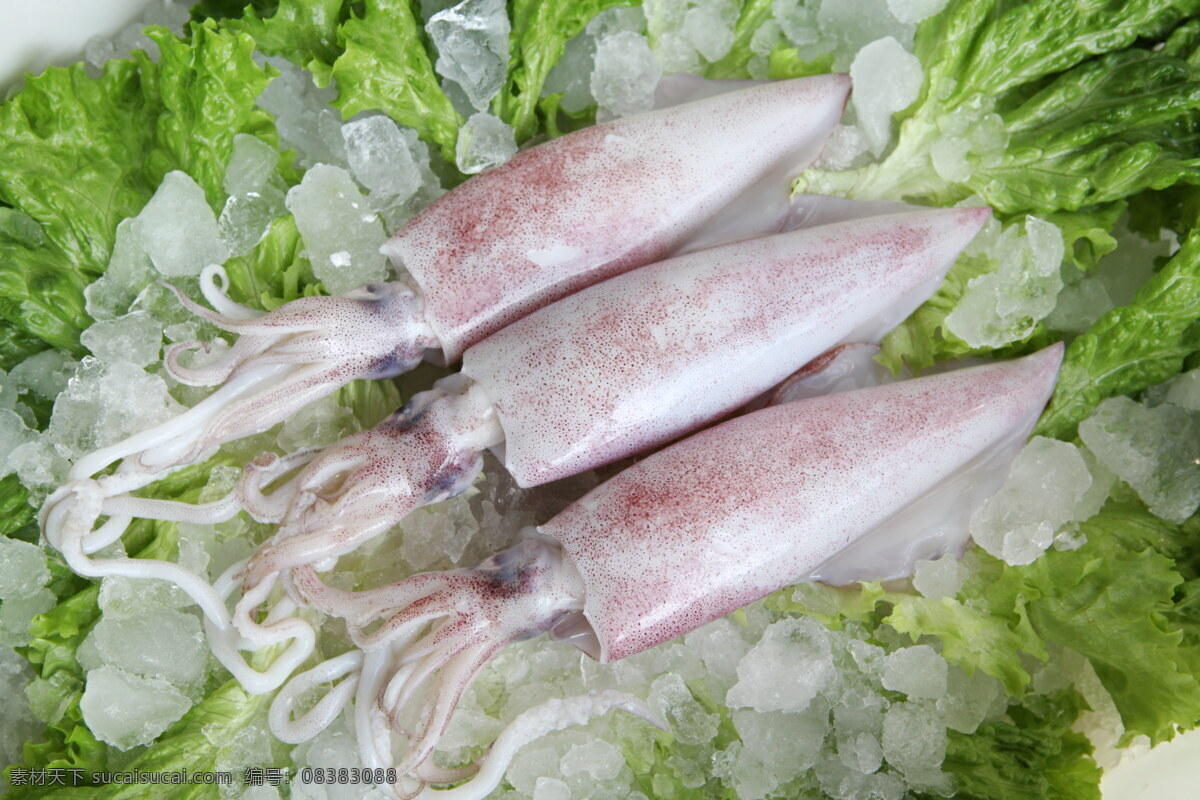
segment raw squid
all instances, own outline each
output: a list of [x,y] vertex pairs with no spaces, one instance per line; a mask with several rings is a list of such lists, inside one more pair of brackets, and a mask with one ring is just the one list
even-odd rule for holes
[[[989,451],[1026,437],[1054,387],[1063,347],[1057,344],[1025,358],[774,406],[730,420],[660,451],[601,485],[514,546],[470,569],[420,574],[394,585],[356,593],[328,587],[311,568],[293,572],[294,587],[318,609],[344,617],[357,634],[365,652],[338,657],[294,678],[275,700],[271,724],[280,737],[293,742],[315,734],[354,696],[360,748],[368,767],[389,761],[395,733],[405,742],[396,792],[404,797],[423,790],[436,797],[483,797],[498,783],[514,742],[534,734],[517,730],[501,735],[502,746],[472,768],[449,772],[434,767],[429,759],[461,695],[481,668],[507,643],[547,632],[605,663],[623,658],[685,633],[795,581],[815,574],[854,543],[888,536],[899,517],[931,516],[928,499],[965,467],[985,461]],[[646,714],[635,698],[613,692],[607,697],[588,696],[535,720],[519,718],[517,727],[548,731],[617,705]],[[311,712],[295,721],[290,714],[299,692],[336,678],[344,678]],[[479,767],[479,777],[442,795],[425,785],[460,781]]]
[[[202,290],[215,311],[179,297],[190,310],[240,337],[228,353],[212,365],[194,368],[183,365],[181,355],[210,345],[187,341],[170,348],[165,361],[171,375],[187,385],[221,386],[211,396],[170,421],[79,459],[69,475],[80,482],[122,458],[118,473],[96,479],[107,496],[139,488],[173,468],[196,461],[222,443],[266,430],[307,404],[358,378],[389,378],[406,371],[430,353],[454,362],[465,348],[523,316],[585,286],[683,250],[777,231],[791,223],[787,181],[814,160],[841,113],[850,87],[846,75],[827,75],[744,87],[711,96],[711,85],[689,91],[702,99],[587,128],[520,153],[506,164],[473,178],[427,207],[383,248],[407,276],[396,282],[369,285],[341,296],[301,298],[267,314],[234,303],[225,295],[226,277],[221,267],[209,267],[202,276]],[[76,491],[96,491],[95,487],[74,486],[51,502]]]

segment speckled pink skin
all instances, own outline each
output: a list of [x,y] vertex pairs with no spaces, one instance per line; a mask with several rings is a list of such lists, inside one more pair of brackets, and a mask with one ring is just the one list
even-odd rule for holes
[[505,437],[504,464],[521,486],[533,486],[578,473],[647,450],[700,427],[741,406],[829,348],[863,334],[873,340],[901,320],[930,295],[956,257],[989,217],[989,208],[913,210],[794,231],[689,254],[638,269],[579,292],[530,315],[468,349],[462,371],[477,381],[496,409]]
[[583,579],[585,613],[599,641],[602,662],[623,658],[683,634],[766,595],[811,572],[819,564],[908,505],[1039,410],[1052,392],[1063,350],[1059,344],[1026,358],[769,408],[727,422],[654,454],[591,492],[539,529],[561,543],[566,559]]
[[786,197],[786,180],[815,159],[827,135],[841,114],[850,84],[846,75],[829,75],[764,84],[587,128],[522,152],[507,163],[470,180],[420,213],[383,248],[412,274],[424,294],[427,317],[450,363],[467,347],[534,310],[585,286],[668,255],[726,206],[767,178],[778,175],[780,198]]

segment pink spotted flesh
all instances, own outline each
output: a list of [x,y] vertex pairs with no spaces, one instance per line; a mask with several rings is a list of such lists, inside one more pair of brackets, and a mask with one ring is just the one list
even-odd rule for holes
[[539,532],[560,542],[566,558],[584,582],[584,615],[595,632],[603,662],[619,659],[673,638],[743,606],[806,575],[867,532],[878,527],[1015,430],[1027,432],[1052,391],[1061,357],[1061,344],[1022,359],[768,408],[709,429],[650,457],[597,488],[542,527]]
[[669,255],[738,198],[770,181],[780,213],[786,209],[787,181],[817,157],[827,135],[841,114],[850,85],[845,75],[830,75],[769,83],[591,127],[522,152],[507,163],[465,183],[419,214],[385,246],[385,251],[417,280],[424,297],[426,318],[439,338],[447,361],[453,361],[467,347],[530,312],[584,286]]
[[636,270],[576,293],[513,324],[467,350],[462,371],[477,381],[495,408],[505,435],[504,464],[522,486],[536,485],[578,473],[654,447],[722,416],[787,377],[791,372],[840,342],[878,339],[932,293],[957,255],[990,216],[987,208],[913,210],[828,224],[692,253]]

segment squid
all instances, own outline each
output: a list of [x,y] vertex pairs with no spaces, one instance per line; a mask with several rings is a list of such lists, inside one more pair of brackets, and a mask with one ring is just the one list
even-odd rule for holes
[[[599,281],[681,251],[761,235],[796,223],[788,198],[790,178],[813,162],[841,115],[850,87],[844,74],[765,83],[678,81],[673,90],[661,92],[663,108],[577,131],[525,151],[503,165],[471,179],[434,202],[399,231],[383,248],[403,276],[398,281],[368,285],[341,296],[301,298],[267,314],[238,304],[227,297],[228,278],[221,267],[213,264],[201,275],[201,289],[212,310],[175,293],[191,312],[240,337],[228,352],[206,367],[185,366],[183,355],[211,348],[199,341],[178,343],[165,354],[166,371],[183,384],[220,387],[200,403],[165,423],[84,456],[71,467],[70,483],[48,501],[51,506],[84,491],[110,496],[140,488],[173,469],[199,460],[223,443],[267,430],[305,405],[356,379],[397,377],[424,358],[453,364],[466,348],[534,310]],[[90,478],[119,459],[122,464],[115,474]]]
[[[878,339],[932,294],[953,261],[991,215],[988,208],[928,209],[866,205],[824,200],[820,212],[825,224],[689,253],[609,279],[533,313],[466,350],[462,372],[444,379],[372,430],[352,436],[318,454],[267,455],[250,464],[235,496],[203,506],[125,497],[107,500],[103,512],[207,523],[220,522],[244,508],[259,521],[281,524],[279,530],[252,558],[243,573],[244,590],[236,618],[243,627],[273,589],[278,572],[330,561],[394,526],[414,508],[464,492],[481,472],[483,449],[501,450],[504,464],[522,487],[536,486],[644,452],[704,425],[753,399],[838,343]],[[262,485],[311,458],[299,474],[268,496]]]
[[[276,697],[271,710],[271,728],[286,741],[300,741],[326,726],[353,699],[360,750],[368,767],[389,763],[396,743],[401,744],[396,794],[481,798],[497,785],[515,743],[617,706],[653,718],[649,711],[628,695],[588,696],[537,711],[538,719],[520,718],[481,762],[459,770],[443,770],[430,757],[465,689],[494,655],[509,643],[546,633],[606,664],[668,641],[796,581],[819,575],[850,551],[875,541],[912,535],[901,528],[938,521],[942,487],[994,462],[993,453],[1024,441],[1053,390],[1062,356],[1061,343],[1023,358],[776,405],[726,421],[651,455],[590,492],[510,548],[471,568],[420,574],[389,586],[354,593],[328,586],[310,569],[295,570],[293,584],[307,602],[343,619],[360,634],[362,648],[295,676]],[[317,705],[298,719],[292,714],[299,695],[318,684],[341,679]],[[444,793],[428,787],[460,782],[477,771],[475,778]]]

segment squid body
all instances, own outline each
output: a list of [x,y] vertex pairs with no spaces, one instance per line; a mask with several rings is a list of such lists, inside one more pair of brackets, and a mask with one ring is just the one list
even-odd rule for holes
[[[242,502],[259,520],[282,523],[277,535],[252,559],[245,583],[251,588],[267,575],[343,554],[400,521],[411,509],[465,491],[482,468],[481,450],[492,446],[521,486],[535,486],[646,451],[711,422],[751,400],[824,351],[844,341],[875,341],[931,295],[956,257],[990,215],[987,208],[888,210],[834,202],[821,213],[841,217],[840,221],[698,251],[635,270],[590,287],[531,314],[466,350],[462,373],[443,380],[377,427],[330,447],[275,493],[263,496],[261,486],[298,459],[266,457],[250,468],[240,490]],[[148,502],[124,506],[144,517],[178,513],[179,506],[157,513]],[[218,502],[212,511],[229,515],[237,506]]]
[[179,297],[197,315],[240,337],[230,351],[211,365],[194,368],[183,365],[181,355],[210,347],[202,342],[180,343],[168,352],[166,364],[174,378],[192,385],[221,385],[215,393],[175,419],[78,460],[70,478],[84,480],[122,458],[121,473],[99,479],[108,495],[139,488],[176,466],[192,463],[222,443],[268,429],[312,401],[357,378],[390,378],[411,368],[427,354],[454,362],[465,348],[532,311],[585,286],[676,252],[776,231],[789,223],[788,181],[816,158],[844,107],[850,84],[847,75],[828,75],[741,87],[682,84],[681,95],[702,98],[581,130],[520,153],[504,165],[473,178],[432,204],[395,235],[383,249],[408,276],[398,282],[370,285],[340,297],[299,299],[267,314],[235,304],[226,295],[222,268],[210,267],[202,276],[201,286],[214,311]]
[[[927,519],[938,488],[994,451],[1026,437],[1053,389],[1063,349],[1059,344],[1024,358],[774,406],[724,422],[652,455],[590,492],[518,544],[471,569],[418,575],[394,585],[356,593],[326,587],[313,571],[298,571],[294,579],[301,594],[324,611],[344,617],[361,635],[366,652],[355,713],[383,715],[408,742],[400,770],[415,782],[453,782],[466,774],[442,774],[428,760],[461,694],[485,663],[506,643],[547,632],[604,662],[621,659],[673,638],[818,571],[852,544],[889,536],[894,522],[918,509]],[[305,735],[304,726],[324,724],[335,702],[296,723],[289,715],[297,693],[314,685],[311,673],[303,673],[280,692],[272,722],[282,736]],[[374,761],[391,752],[390,735],[368,720],[358,726]],[[498,773],[485,767],[480,793]]]

